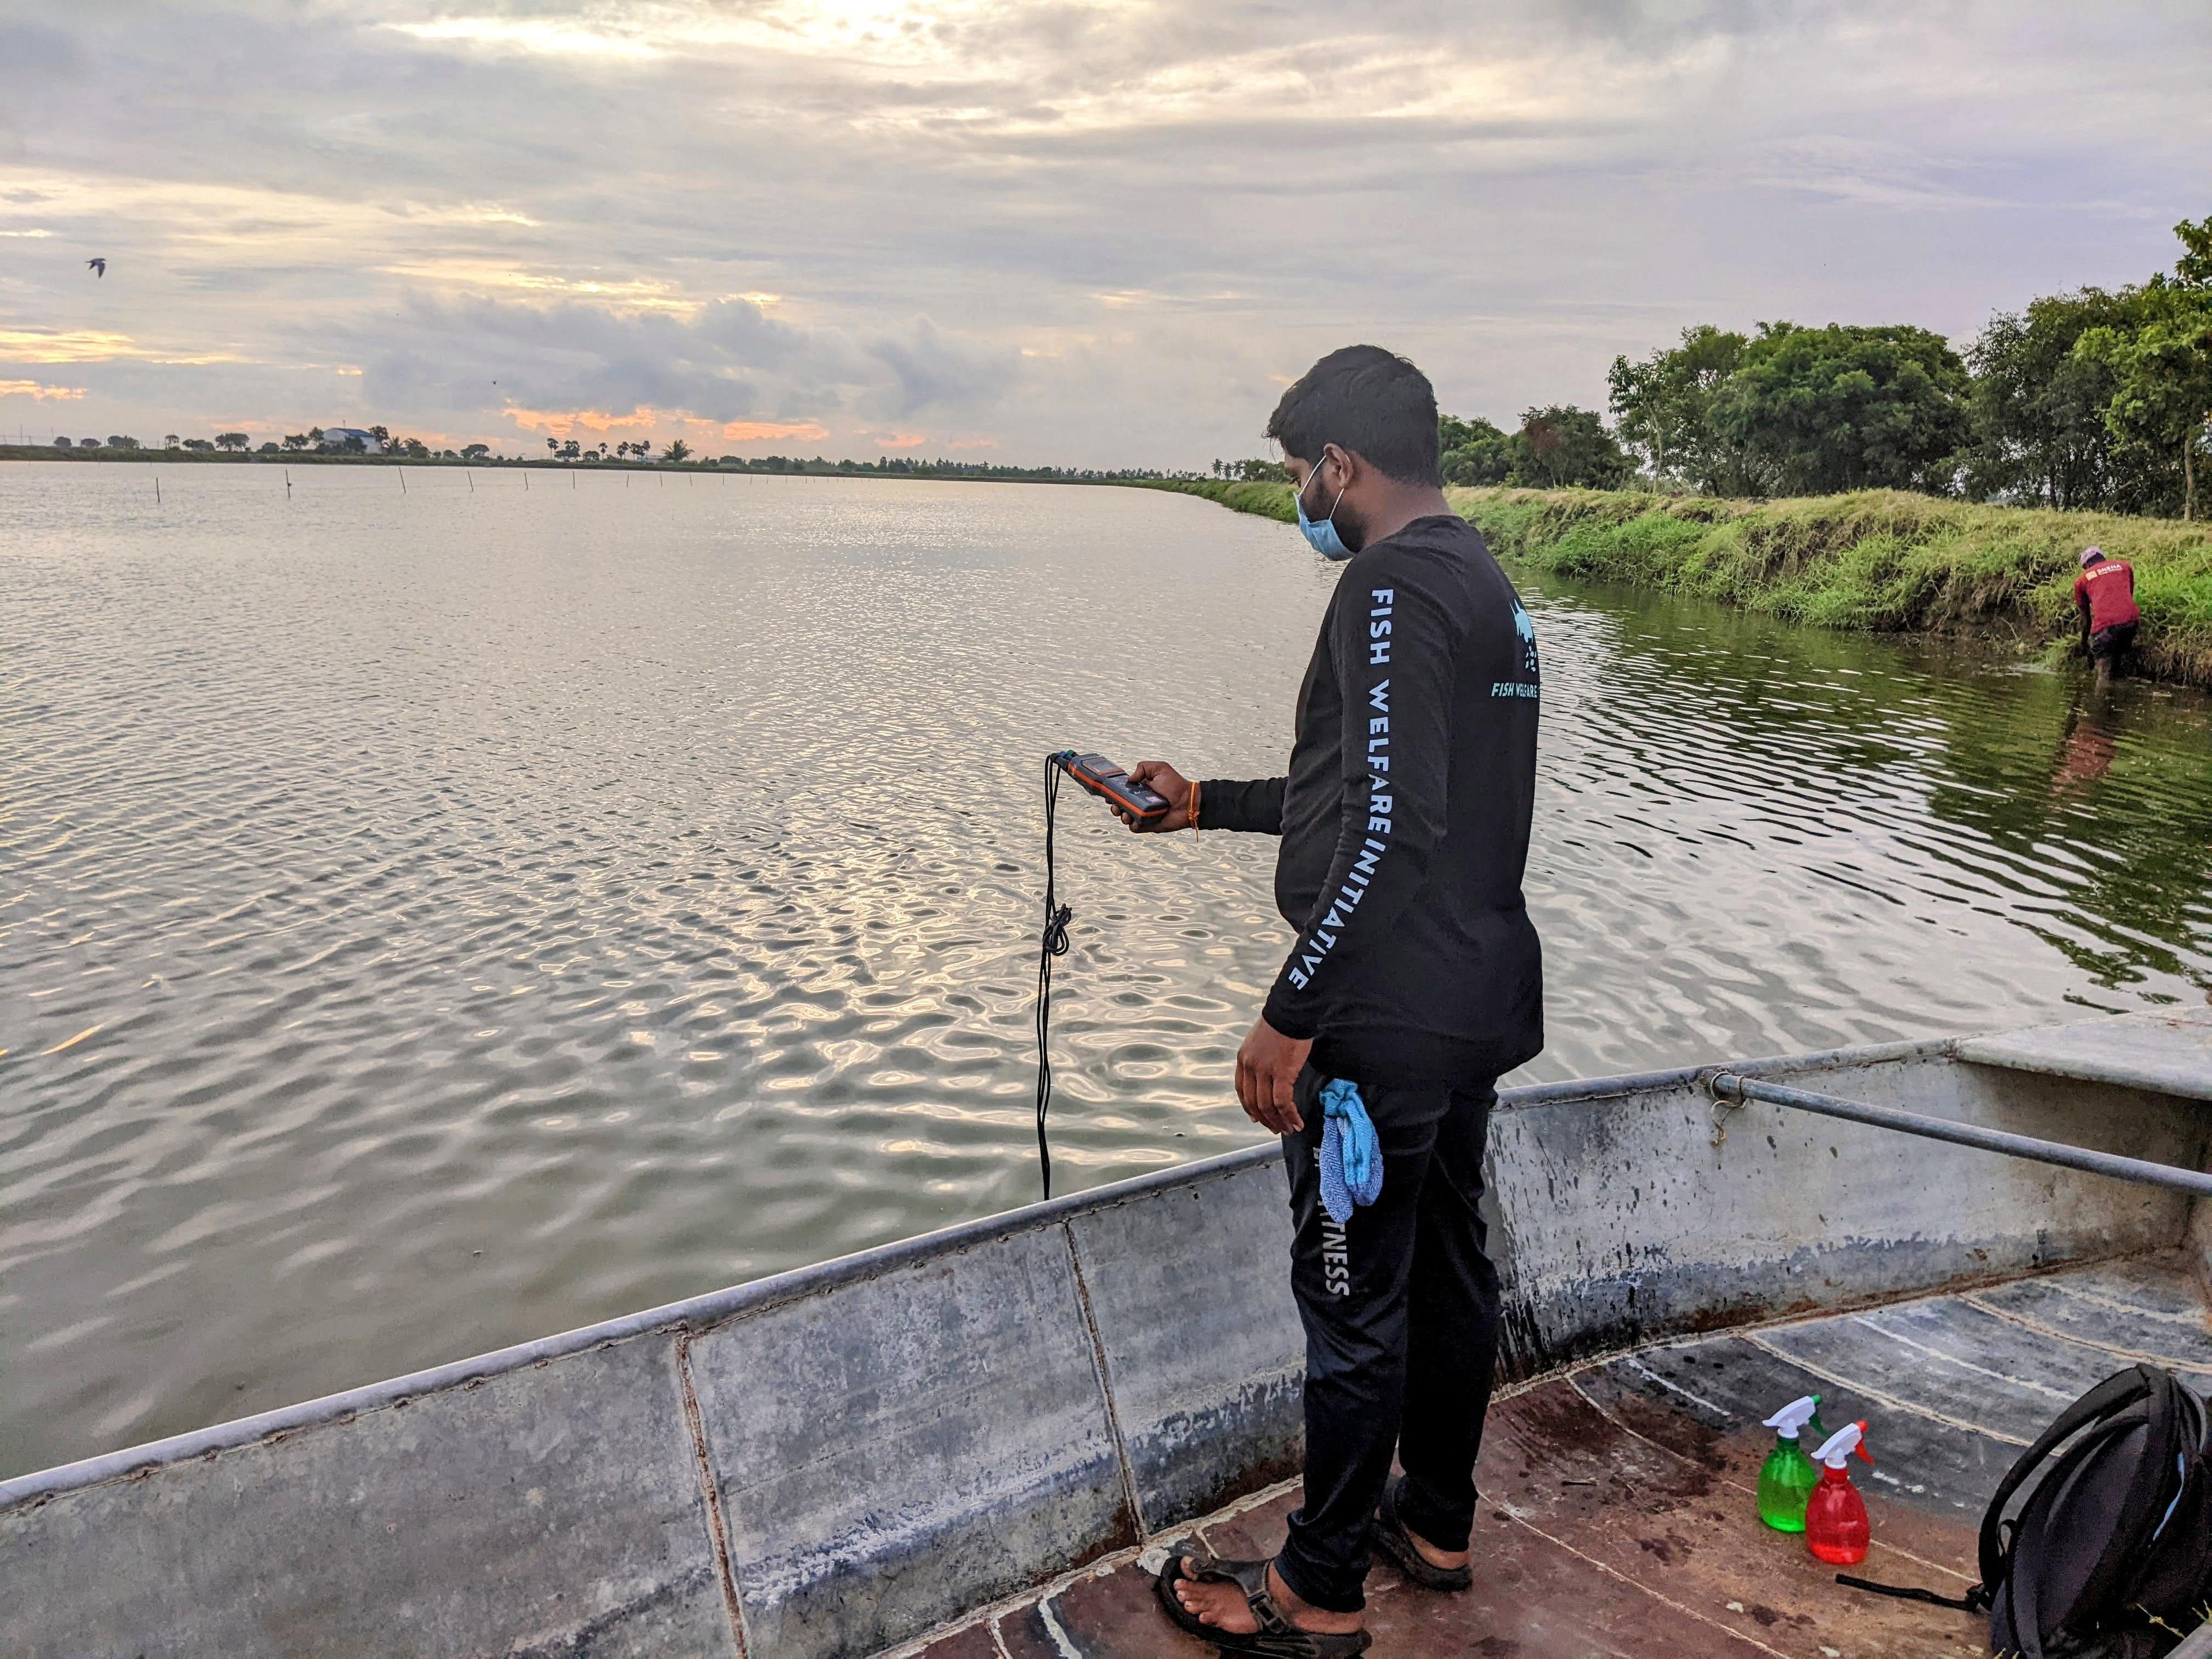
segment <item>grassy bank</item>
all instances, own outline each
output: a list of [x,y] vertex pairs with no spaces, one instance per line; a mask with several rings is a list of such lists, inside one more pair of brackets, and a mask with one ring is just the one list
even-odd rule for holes
[[[2075,634],[2071,592],[2080,549],[2092,544],[2134,564],[2144,624],[2136,654],[2142,672],[2212,686],[2212,527],[2156,520],[1980,506],[1887,490],[1765,502],[1618,492],[1452,489],[1453,505],[1484,532],[1499,555],[1559,574],[1656,587],[1830,628],[1979,635],[2067,652]],[[1287,520],[1294,516],[1285,485],[1205,482],[1170,485],[1239,509]]]

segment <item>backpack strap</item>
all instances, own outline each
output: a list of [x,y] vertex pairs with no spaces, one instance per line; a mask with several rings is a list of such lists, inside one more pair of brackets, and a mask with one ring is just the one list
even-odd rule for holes
[[2057,1446],[2093,1422],[2145,1398],[2152,1390],[2153,1368],[2139,1365],[2112,1375],[2075,1401],[2046,1428],[2036,1442],[2018,1457],[2000,1482],[1985,1510],[1979,1535],[1978,1562],[1983,1589],[1990,1595],[2008,1577],[2012,1539],[2000,1529],[2005,1510],[2020,1488]]
[[2020,1644],[2017,1659],[2047,1659],[2042,1643],[2042,1622],[2036,1578],[2032,1573],[2010,1578],[2008,1586],[2010,1596],[2010,1620]]
[[1922,1587],[1888,1585],[1839,1572],[1835,1580],[1838,1584],[1888,1597],[1930,1604],[1971,1613],[1986,1610],[1990,1601],[1980,1585],[1972,1586],[1963,1596],[1949,1597]]

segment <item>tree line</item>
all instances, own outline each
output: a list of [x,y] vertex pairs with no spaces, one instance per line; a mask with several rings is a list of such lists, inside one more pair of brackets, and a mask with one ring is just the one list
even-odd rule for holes
[[[2212,459],[2212,216],[2175,227],[2185,252],[2172,270],[2112,293],[2094,287],[2032,301],[2021,313],[1996,314],[1963,354],[1936,332],[1912,325],[1759,324],[1751,335],[1702,324],[1640,362],[1618,356],[1608,375],[1610,416],[1565,404],[1528,409],[1511,432],[1482,418],[1440,417],[1443,479],[1449,484],[1616,489],[1638,482],[1662,489],[1753,498],[1891,488],[1984,501],[2196,519],[2207,501],[2206,463]],[[1279,482],[1289,476],[1277,462],[1214,462],[1216,477]]]
[[[1565,404],[1528,409],[1516,431],[1508,432],[1482,417],[1440,416],[1438,434],[1444,483],[1457,485],[1506,484],[1522,487],[1617,489],[1630,483],[1638,471],[1637,463],[1597,412]],[[1291,476],[1283,465],[1269,459],[1213,462],[1213,476],[1232,481],[1288,482]]]
[[[371,453],[363,437],[311,428],[306,432],[263,442],[254,453],[269,457],[287,454],[363,455]],[[393,436],[387,428],[379,426],[364,429],[381,453],[414,459],[482,460],[490,456],[490,445],[477,442],[460,448],[435,449],[416,439]],[[234,453],[242,454],[254,449],[248,434],[240,431],[217,433],[212,440],[167,434],[161,440],[161,450],[200,453]],[[55,436],[51,442],[55,448],[146,453],[146,447],[135,436],[115,434],[106,439]]]
[[1962,354],[1939,334],[1911,325],[1804,327],[1763,323],[1749,336],[1706,325],[1685,330],[1679,344],[1636,362],[1617,357],[1608,380],[1617,435],[1648,479],[1665,486],[1738,496],[1806,495],[1888,487],[1996,502],[2195,518],[2203,500],[2204,461],[2212,450],[2212,216],[2175,227],[2185,252],[2172,270],[2112,293],[2094,287],[2033,301],[2020,313],[1999,313]]
[[[919,478],[1089,483],[1194,480],[1205,476],[1193,471],[1146,468],[1103,469],[1006,464],[887,455],[872,459],[698,454],[681,438],[661,447],[648,439],[584,446],[580,440],[547,439],[549,460],[580,464],[651,462],[690,469],[821,477],[904,477]],[[254,447],[243,432],[221,433],[212,440],[164,437],[162,450],[235,453],[247,459],[304,454],[343,458],[371,454],[364,438],[316,428]],[[378,426],[362,429],[386,459],[494,464],[529,459],[495,456],[484,442],[441,450]],[[155,453],[135,437],[113,434],[106,440],[54,438],[55,447],[143,456]]]

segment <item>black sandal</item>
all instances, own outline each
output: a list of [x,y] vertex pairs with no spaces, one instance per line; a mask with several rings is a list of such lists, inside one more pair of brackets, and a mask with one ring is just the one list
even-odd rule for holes
[[[1267,1589],[1267,1560],[1222,1560],[1204,1551],[1171,1554],[1156,1579],[1156,1591],[1168,1616],[1181,1630],[1229,1655],[1256,1655],[1270,1659],[1349,1659],[1367,1650],[1372,1639],[1366,1631],[1341,1634],[1312,1632],[1296,1628]],[[1204,1623],[1182,1605],[1173,1586],[1186,1577],[1196,1582],[1232,1583],[1243,1592],[1260,1628],[1256,1633],[1231,1633]],[[1187,1560],[1192,1571],[1184,1573]]]
[[1468,1589],[1472,1583],[1471,1564],[1454,1568],[1437,1566],[1422,1556],[1398,1512],[1405,1480],[1398,1476],[1387,1484],[1372,1530],[1372,1548],[1412,1583],[1431,1590],[1451,1592]]

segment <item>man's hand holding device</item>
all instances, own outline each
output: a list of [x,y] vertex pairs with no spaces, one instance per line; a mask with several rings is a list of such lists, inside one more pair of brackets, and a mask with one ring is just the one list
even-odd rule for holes
[[1138,763],[1127,775],[1133,784],[1147,788],[1167,803],[1168,811],[1154,818],[1140,819],[1116,807],[1116,814],[1134,831],[1141,833],[1164,833],[1194,827],[1194,808],[1197,804],[1197,787],[1164,761],[1149,760]]

